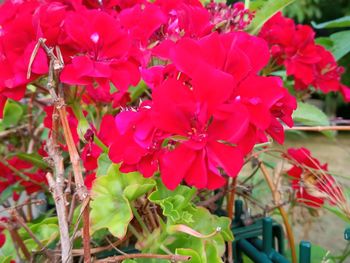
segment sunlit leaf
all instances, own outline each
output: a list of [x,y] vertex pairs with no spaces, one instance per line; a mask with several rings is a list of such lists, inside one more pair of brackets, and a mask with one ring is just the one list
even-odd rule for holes
[[[294,111],[293,116],[293,120],[297,123],[308,126],[329,126],[330,124],[329,120],[326,114],[318,108],[315,106],[307,103],[299,102],[298,101],[298,106],[296,110]],[[334,137],[334,132],[330,131],[322,131],[323,134],[329,137]]]
[[339,28],[350,27],[350,16],[346,16],[341,18],[340,18],[325,22],[318,24],[314,23],[316,22],[311,22],[312,26],[317,29],[332,28]]
[[16,126],[19,122],[23,115],[23,110],[21,106],[16,102],[11,100],[7,100],[4,110],[4,116],[2,121],[2,125],[6,128],[14,126]]
[[282,9],[295,1],[296,0],[277,0],[279,1],[273,0],[268,0],[262,7],[262,8],[256,11],[256,14],[250,25],[248,29],[249,32],[253,34],[257,34],[265,22],[269,19],[275,14]]
[[336,60],[338,60],[350,52],[350,44],[349,46],[350,40],[350,30],[346,30],[348,31],[343,31],[335,33],[330,36],[330,38],[333,42],[333,46],[332,46],[331,50]]

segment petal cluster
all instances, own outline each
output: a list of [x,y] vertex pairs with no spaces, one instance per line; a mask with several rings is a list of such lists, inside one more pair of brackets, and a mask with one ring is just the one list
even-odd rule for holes
[[116,140],[110,147],[109,156],[113,162],[122,162],[121,169],[125,171],[137,170],[148,177],[159,169],[163,182],[168,188],[173,189],[184,180],[187,184],[202,188],[214,189],[224,185],[227,177],[236,177],[242,166],[244,157],[256,143],[266,141],[268,133],[282,143],[284,134],[281,121],[292,126],[291,114],[296,107],[295,100],[282,85],[281,79],[274,77],[262,77],[257,74],[269,61],[269,51],[266,41],[242,32],[233,32],[220,34],[215,32],[199,39],[188,38],[184,37],[176,42],[167,57],[168,65],[147,69],[146,75],[152,87],[152,100],[142,102],[139,107],[125,109],[115,117],[115,124],[117,128]]
[[303,148],[292,148],[288,149],[288,157],[293,165],[293,167],[286,172],[292,179],[292,186],[295,191],[297,200],[302,203],[314,208],[320,207],[327,201],[332,205],[347,202],[341,188],[336,182],[336,181],[328,172],[327,164],[321,164],[319,160],[311,156],[311,152],[307,149],[302,147]]
[[293,20],[285,17],[280,12],[265,23],[259,35],[269,43],[271,53],[277,65],[284,65],[287,71],[287,76],[293,76],[295,80],[295,87],[298,91],[307,89],[311,86],[325,93],[333,91],[340,91],[346,101],[350,101],[350,89],[341,83],[341,77],[344,72],[343,68],[338,66],[331,52],[327,51],[324,47],[315,43],[315,33],[311,27],[306,25],[296,25]]

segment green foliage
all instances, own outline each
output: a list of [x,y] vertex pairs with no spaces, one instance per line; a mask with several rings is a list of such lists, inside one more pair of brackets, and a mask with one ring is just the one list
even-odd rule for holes
[[104,153],[103,153],[99,156],[98,161],[98,166],[96,174],[97,178],[99,176],[108,174],[108,169],[111,167],[112,163],[108,156],[108,154]]
[[130,87],[129,89],[131,101],[134,101],[140,98],[148,89],[148,88],[146,84],[142,79],[139,84],[138,82],[138,85],[134,87]]
[[[26,223],[32,232],[44,246],[48,245],[59,238],[59,232],[58,221],[57,217],[48,217],[50,218],[45,218],[39,222],[30,223]],[[24,228],[19,229],[19,233],[22,239],[30,251],[36,251],[41,250],[39,246],[32,238]]]
[[336,60],[338,60],[350,52],[350,44],[349,46],[350,40],[350,30],[345,30],[347,31],[343,31],[332,34],[330,37],[333,43],[331,50]]
[[334,56],[337,61],[344,57],[346,55],[350,52],[350,44],[349,46],[350,40],[350,30],[345,30],[347,31],[342,31],[332,34],[328,37],[321,37],[316,39],[316,43],[320,44],[333,53]]
[[317,24],[314,22],[311,23],[313,27],[317,29],[334,28],[341,28],[350,27],[350,16],[346,16],[344,17],[343,17],[333,20],[318,24]]
[[158,179],[157,184],[157,190],[152,193],[149,197],[149,200],[154,203],[160,205],[163,211],[164,216],[168,218],[170,222],[175,223],[193,223],[192,214],[193,209],[194,211],[194,206],[190,202],[196,192],[195,189],[180,185],[173,191],[168,190]]
[[282,9],[295,1],[296,0],[281,0],[277,1],[273,0],[268,0],[256,13],[256,14],[249,27],[248,30],[251,34],[257,34],[265,22],[275,14]]
[[[162,223],[160,229],[156,230],[142,242],[142,252],[157,253],[163,253],[167,250],[180,255],[188,255],[192,257],[190,262],[201,263],[222,262],[221,258],[225,250],[225,241],[229,241],[233,240],[233,235],[230,226],[230,219],[225,217],[219,217],[210,213],[208,210],[202,207],[197,207],[192,201],[196,193],[196,189],[185,186],[179,186],[173,191],[168,190],[158,179],[157,184],[157,188],[149,197],[150,201],[159,205],[162,209],[163,214],[166,218],[166,222]],[[136,262],[146,262],[140,260]]]
[[284,14],[288,17],[294,18],[297,22],[302,23],[306,20],[318,18],[320,18],[322,14],[319,4],[321,0],[298,0],[289,6],[284,10]]
[[0,120],[0,131],[18,125],[24,113],[23,109],[20,104],[12,100],[7,100],[4,110],[4,115],[2,120]]
[[[107,174],[99,176],[95,181],[92,188],[91,215],[91,229],[94,232],[100,229],[106,228],[115,236],[122,239],[125,235],[129,224],[133,217],[133,215],[130,202],[150,191],[155,185],[155,180],[143,178],[140,174],[136,172],[124,174],[119,171],[119,165],[111,164],[107,170]],[[105,165],[105,161],[101,163]]]
[[[294,111],[293,116],[293,120],[297,123],[299,123],[308,126],[329,126],[330,124],[329,120],[326,114],[315,106],[307,103],[299,102],[298,101],[298,106],[296,111]],[[334,133],[330,131],[322,131],[323,134],[329,137],[333,137]]]

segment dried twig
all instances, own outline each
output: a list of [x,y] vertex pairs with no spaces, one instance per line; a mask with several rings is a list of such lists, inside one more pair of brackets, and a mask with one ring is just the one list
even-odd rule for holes
[[18,133],[29,128],[29,125],[27,124],[23,124],[25,125],[21,125],[4,131],[0,132],[0,139],[2,139],[14,133]]
[[299,126],[297,127],[290,127],[292,128],[287,127],[283,128],[286,130],[290,130],[307,131],[350,131],[350,126],[317,126],[309,127],[303,126]]
[[[227,212],[228,216],[231,220],[232,222],[234,210],[233,212],[234,207],[234,203],[236,191],[237,182],[237,178],[232,178],[231,184],[228,196],[227,205]],[[228,258],[227,258],[229,263],[233,263],[233,257],[232,242],[228,241],[227,244],[227,248]]]
[[63,189],[62,185],[58,179],[55,183],[51,173],[47,173],[46,177],[50,186],[52,192],[54,197],[59,224],[60,238],[61,247],[62,251],[61,257],[63,262],[67,263],[72,262],[72,256],[70,248],[71,246],[70,244],[69,231],[66,212],[65,201],[63,197]]
[[[293,263],[296,263],[297,261],[295,246],[294,235],[288,220],[288,216],[285,210],[282,206],[278,206],[279,211],[281,215],[286,229],[287,235],[287,236],[291,250],[292,260]],[[280,194],[268,172],[266,167],[265,166],[261,161],[260,163],[260,168],[272,193],[272,195],[275,205],[279,205],[281,200],[280,201],[281,197]]]
[[10,235],[15,246],[16,247],[20,248],[26,260],[28,261],[31,259],[31,255],[24,243],[22,239],[15,228],[11,227],[9,228],[8,228]]
[[172,262],[183,261],[187,261],[191,259],[191,257],[190,256],[176,255],[168,255],[150,254],[129,254],[125,255],[115,256],[95,261],[96,263],[98,262],[102,263],[103,262],[107,263],[108,262],[120,262],[126,259],[141,258],[147,258],[162,259],[169,260]]
[[54,102],[54,106],[58,113],[63,130],[64,137],[66,142],[72,166],[76,188],[77,193],[81,202],[87,203],[81,211],[83,215],[83,233],[84,259],[85,262],[91,262],[90,247],[89,218],[89,198],[87,190],[84,184],[80,159],[77,149],[75,145],[68,121],[65,102],[61,92],[56,92],[57,87],[59,87],[58,80],[59,82],[59,75],[64,66],[64,64],[61,53],[58,47],[56,47],[56,55],[54,49],[49,47],[45,43],[47,40],[40,38],[37,45],[34,50],[30,60],[27,77],[30,77],[31,66],[38,50],[39,46],[43,48],[50,60],[48,76],[47,87]]

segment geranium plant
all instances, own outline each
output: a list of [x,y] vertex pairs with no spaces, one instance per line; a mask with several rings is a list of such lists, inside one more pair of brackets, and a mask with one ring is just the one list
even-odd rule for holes
[[[350,101],[350,89],[341,83],[343,68],[338,65],[331,52],[315,42],[315,32],[310,26],[297,24],[279,11],[293,0],[269,1],[257,9],[249,8],[249,2],[231,4],[224,1],[170,0],[131,0],[17,1],[7,0],[1,6],[0,35],[0,134],[2,141],[0,152],[0,201],[5,211],[0,223],[0,244],[2,251],[1,262],[20,261],[53,261],[71,262],[78,256],[85,261],[164,262],[184,261],[195,262],[232,262],[232,242],[234,238],[231,227],[234,199],[239,196],[255,207],[247,187],[258,170],[266,183],[264,188],[272,193],[268,212],[278,211],[282,218],[291,250],[292,262],[296,262],[295,240],[285,207],[307,206],[310,212],[326,207],[346,220],[350,215],[345,191],[327,169],[306,148],[281,150],[272,143],[284,144],[286,130],[295,130],[294,122],[308,126],[299,128],[326,130],[347,129],[329,126],[327,117],[317,108],[306,102],[313,92],[339,92],[345,101]],[[265,160],[265,155],[278,153],[278,159],[289,163],[273,178],[268,168],[275,166]],[[252,175],[240,175],[243,166],[253,164],[255,171]]]

